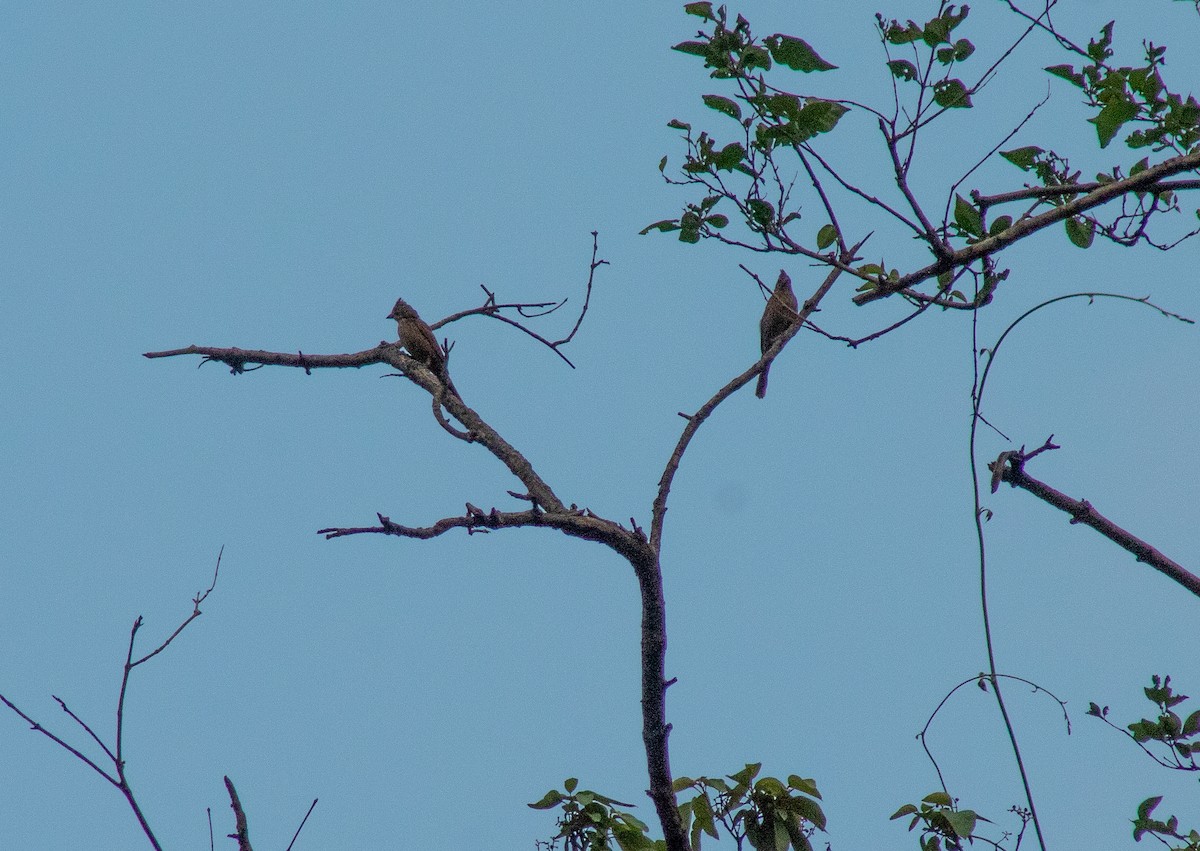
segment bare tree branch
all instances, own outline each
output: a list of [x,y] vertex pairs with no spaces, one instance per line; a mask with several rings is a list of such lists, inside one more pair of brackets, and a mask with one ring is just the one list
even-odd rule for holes
[[116,714],[116,749],[110,749],[86,722],[81,719],[57,695],[53,698],[60,706],[103,750],[115,769],[115,774],[110,774],[90,758],[61,738],[47,730],[1,693],[0,700],[24,720],[31,724],[32,729],[46,736],[99,774],[122,793],[155,851],[161,851],[161,846],[147,820],[126,776],[126,761],[123,751],[124,729],[124,708],[130,674],[133,669],[165,650],[186,627],[201,614],[199,606],[216,587],[223,548],[219,554],[210,586],[193,597],[193,611],[157,648],[137,660],[133,660],[133,649],[136,635],[144,621],[139,614],[132,627],[123,672]]
[[235,833],[229,834],[229,838],[237,839],[239,851],[253,851],[248,834],[248,822],[243,808],[234,786],[229,777],[225,775],[224,780],[235,816]]
[[1022,451],[1002,453],[996,460],[988,465],[993,474],[993,493],[1001,480],[1028,491],[1046,502],[1071,516],[1071,523],[1089,526],[1135,556],[1139,562],[1147,563],[1192,593],[1200,597],[1200,578],[1169,558],[1156,548],[1116,524],[1098,512],[1087,499],[1074,499],[1028,474],[1025,469],[1026,461],[1047,449],[1057,448],[1047,441],[1046,445],[1029,453]]

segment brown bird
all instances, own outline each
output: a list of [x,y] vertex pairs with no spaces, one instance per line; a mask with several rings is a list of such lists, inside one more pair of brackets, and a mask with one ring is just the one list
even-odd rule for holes
[[449,378],[446,366],[446,356],[429,325],[422,320],[414,308],[402,299],[398,299],[388,318],[397,320],[399,344],[406,349],[409,355],[429,368],[455,395],[459,395]]
[[[791,286],[791,280],[785,271],[781,269],[774,291],[768,300],[760,322],[760,336],[761,350],[764,354],[782,334],[788,330],[796,319],[798,314],[798,303]],[[770,363],[768,362],[760,373],[756,389],[756,396],[763,399],[766,393]]]

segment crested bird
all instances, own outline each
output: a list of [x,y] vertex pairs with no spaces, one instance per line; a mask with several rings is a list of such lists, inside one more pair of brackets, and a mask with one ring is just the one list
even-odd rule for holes
[[[798,314],[798,302],[792,289],[790,277],[781,269],[774,291],[768,300],[760,322],[760,338],[761,350],[764,354],[782,334],[788,330],[796,319]],[[755,394],[759,399],[764,398],[767,387],[770,361],[763,368],[759,376]]]
[[414,308],[401,298],[397,301],[387,318],[396,320],[398,328],[399,344],[406,349],[409,355],[429,368],[455,396],[459,395],[448,375],[446,364],[446,355],[436,338],[430,326],[424,322]]

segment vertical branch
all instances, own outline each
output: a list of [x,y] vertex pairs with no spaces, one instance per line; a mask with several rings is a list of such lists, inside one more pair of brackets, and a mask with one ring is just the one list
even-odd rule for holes
[[231,805],[235,815],[235,833],[229,836],[237,840],[239,851],[253,851],[248,834],[248,822],[243,808],[234,786],[229,777],[225,775],[224,782],[230,797]]
[[667,643],[665,607],[660,558],[655,550],[642,560],[632,561],[638,581],[642,604],[641,645],[643,738],[650,786],[648,793],[654,803],[668,851],[690,851],[690,846],[677,805],[669,759],[669,736],[672,726],[666,722],[665,707],[666,690],[674,681],[665,680],[665,662]]

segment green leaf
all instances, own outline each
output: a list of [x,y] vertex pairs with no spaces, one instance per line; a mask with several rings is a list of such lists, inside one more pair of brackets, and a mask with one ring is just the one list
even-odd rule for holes
[[891,44],[898,45],[907,44],[922,39],[923,35],[921,28],[910,19],[905,26],[894,19],[884,31],[884,37]]
[[958,837],[965,839],[971,837],[975,828],[977,817],[975,812],[968,810],[962,810],[953,812],[945,812],[946,819],[954,830]]
[[1112,33],[1115,21],[1109,21],[1101,30],[1101,34],[1099,39],[1089,41],[1087,52],[1088,56],[1096,63],[1102,62],[1113,54],[1110,48],[1112,41]]
[[739,785],[744,786],[749,786],[751,782],[761,769],[761,763],[747,764],[741,771],[728,776]]
[[773,223],[775,218],[775,212],[773,207],[770,203],[760,199],[750,199],[745,203],[755,223],[761,227],[766,228],[770,227]]
[[706,218],[705,223],[716,229],[721,229],[727,226],[729,222],[728,217],[722,214],[716,214]]
[[683,130],[690,133],[691,128],[690,124],[677,119],[673,119],[667,123],[668,127],[675,129]]
[[1044,150],[1037,146],[1027,146],[1007,151],[1001,151],[1000,155],[1007,160],[1022,169],[1028,171],[1033,167],[1037,158]]
[[720,838],[715,826],[715,820],[710,803],[705,795],[700,795],[692,802],[696,828],[716,839]]
[[678,220],[662,220],[649,225],[640,231],[638,235],[647,235],[650,231],[655,230],[662,232],[671,232],[680,228]]
[[1106,147],[1124,124],[1138,115],[1138,108],[1136,104],[1122,99],[1112,101],[1106,104],[1095,118],[1088,120],[1096,125],[1098,135],[1101,148]]
[[739,143],[731,143],[723,148],[714,158],[713,163],[718,170],[732,171],[736,166],[740,164],[745,157],[746,153],[745,148]]
[[792,123],[786,125],[794,142],[802,142],[816,135],[833,131],[842,116],[849,111],[847,107],[832,101],[810,98]]
[[569,794],[574,792],[578,784],[577,778],[567,778],[564,782],[564,790]]
[[679,240],[686,243],[692,244],[699,243],[701,222],[700,216],[696,212],[688,211],[682,217],[680,221],[680,231]]
[[979,211],[960,194],[956,194],[955,210],[954,214],[956,223],[962,231],[973,236],[983,236],[982,218]]
[[994,236],[1007,230],[1012,224],[1012,217],[1004,214],[993,221],[989,229],[989,236]]
[[614,827],[612,833],[621,851],[649,851],[654,848],[654,843],[646,836],[644,832],[633,827],[626,826],[622,827]]
[[787,93],[780,93],[767,97],[763,102],[764,107],[772,114],[794,119],[799,115],[802,107],[800,100],[797,96]]
[[741,120],[741,110],[739,105],[731,99],[716,95],[703,95],[702,99],[706,106],[723,113],[737,120]]
[[[828,247],[836,241],[838,235],[837,230],[832,224],[826,224],[818,231],[817,238],[817,245],[820,250]],[[798,784],[793,782],[792,778],[789,778],[789,783],[794,786]],[[812,781],[803,781],[807,783]],[[813,792],[808,793],[813,795]]]
[[710,42],[704,42],[686,41],[672,46],[672,49],[688,54],[708,58],[710,48]]
[[781,34],[777,34],[763,40],[768,46],[774,59],[792,69],[807,73],[815,71],[828,71],[838,67],[823,59],[808,43],[801,39]]
[[792,804],[796,812],[819,829],[825,830],[826,826],[826,817],[822,809],[818,803],[809,798],[798,797],[792,799]]
[[549,790],[542,799],[535,803],[527,804],[528,807],[539,810],[544,810],[552,808],[557,805],[563,800],[563,796],[556,790]]
[[1144,800],[1137,808],[1137,814],[1139,819],[1144,820],[1149,816],[1162,800],[1162,796],[1156,796]]
[[917,806],[910,804],[906,804],[899,808],[888,820],[894,820],[918,812]]
[[951,805],[952,799],[946,792],[940,792],[931,793],[923,798],[922,801],[936,806],[943,806],[947,807]]
[[769,53],[763,48],[751,45],[744,48],[741,55],[743,69],[747,72],[753,71],[756,67],[768,71],[771,67],[771,59]]
[[772,777],[764,777],[755,783],[755,791],[764,792],[775,797],[780,797],[786,795],[786,789],[783,783],[776,778]]
[[934,99],[937,104],[946,108],[969,108],[973,106],[969,93],[964,85],[957,78],[938,82],[934,84]]
[[1066,64],[1045,67],[1044,70],[1051,74],[1067,81],[1080,88],[1084,87],[1085,81],[1083,75],[1075,72],[1073,66]]
[[1093,241],[1094,235],[1094,224],[1089,220],[1082,217],[1074,217],[1064,220],[1067,234],[1072,243],[1083,249],[1089,248]]
[[949,42],[949,33],[963,21],[969,13],[969,7],[963,4],[961,14],[955,14],[953,5],[950,5],[943,14],[927,23],[922,33],[922,37],[928,47],[933,48],[940,44]]
[[907,60],[893,60],[886,63],[888,68],[895,77],[907,81],[911,81],[917,79],[918,75],[918,71],[915,65],[911,62]]
[[684,4],[684,10],[686,14],[698,16],[708,20],[715,20],[713,15],[711,2],[692,2]]

